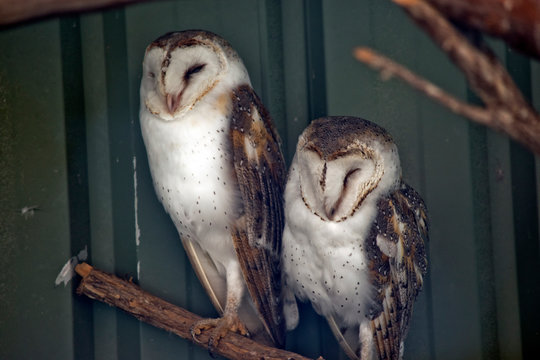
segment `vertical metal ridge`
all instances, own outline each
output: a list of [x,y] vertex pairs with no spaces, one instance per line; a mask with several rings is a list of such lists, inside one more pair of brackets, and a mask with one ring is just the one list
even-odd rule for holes
[[[71,16],[60,19],[61,58],[62,62],[62,81],[64,101],[64,111],[66,150],[70,242],[71,254],[75,255],[90,244],[90,219],[89,200],[85,117],[80,22],[78,16]],[[75,296],[72,303],[73,319],[73,350],[75,359],[93,359],[94,340],[93,335],[93,318],[91,301],[86,298]],[[73,291],[75,290],[76,282],[72,282]]]
[[324,39],[324,30],[322,4],[322,0],[304,0],[305,38],[307,66],[307,80],[309,116],[309,121],[327,115],[326,83],[325,64]]
[[[476,248],[476,263],[479,301],[481,305],[479,309],[481,338],[482,359],[500,359],[500,352],[498,339],[496,289],[494,263],[494,249],[492,231],[491,207],[488,151],[486,127],[469,121],[470,168],[472,184],[474,236]],[[484,47],[484,41],[481,33],[474,30],[460,30],[472,44],[480,48]],[[468,85],[467,88],[467,99],[469,103],[481,106],[482,102]]]
[[303,2],[296,2],[286,1],[281,4],[282,28],[283,70],[284,81],[285,111],[286,131],[282,140],[287,143],[285,157],[287,164],[290,164],[295,153],[298,136],[309,122],[309,100],[306,87],[307,81],[306,50],[304,41],[305,37],[304,6]]
[[[469,139],[472,188],[472,201],[474,221],[474,233],[476,248],[476,260],[478,283],[478,290],[480,306],[480,323],[482,350],[482,359],[500,359],[497,323],[497,309],[494,273],[493,243],[490,192],[490,187],[488,161],[487,132],[486,127],[469,122]],[[470,103],[481,104],[480,100],[468,88],[467,97]]]
[[[510,145],[511,171],[515,237],[518,281],[518,297],[520,312],[520,318],[522,338],[522,352],[523,358],[534,358],[540,351],[540,312],[537,307],[540,302],[540,272],[538,271],[540,263],[539,233],[538,226],[538,207],[537,202],[535,160],[534,155],[522,146],[512,141]],[[531,83],[531,71],[530,60],[507,48],[506,56],[507,68],[527,100],[531,101],[532,90]]]
[[261,46],[260,58],[262,74],[261,75],[263,92],[261,95],[263,102],[269,111],[275,126],[282,139],[282,150],[285,155],[288,151],[288,145],[284,138],[287,129],[285,89],[283,49],[282,10],[282,5],[281,1],[276,1],[260,0],[258,4],[259,22],[259,35]]
[[[108,121],[108,128],[110,144],[110,152],[113,230],[114,241],[115,273],[136,279],[137,273],[137,254],[134,211],[134,183],[133,179],[134,133],[135,122],[131,118],[129,95],[129,78],[127,64],[127,47],[125,13],[123,9],[116,9],[103,13],[103,29],[105,48],[105,65],[107,89]],[[117,316],[118,354],[118,359],[140,359],[141,355],[140,342],[140,323],[134,318],[121,312]]]

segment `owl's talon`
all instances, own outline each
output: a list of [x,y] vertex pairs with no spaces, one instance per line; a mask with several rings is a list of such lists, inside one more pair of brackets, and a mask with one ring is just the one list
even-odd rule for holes
[[240,320],[237,315],[225,315],[224,317],[215,319],[204,319],[194,323],[190,328],[190,332],[194,341],[201,343],[196,336],[200,335],[204,331],[214,328],[211,333],[208,343],[209,354],[214,358],[214,351],[218,346],[221,339],[230,331],[249,337],[250,335],[246,327]]
[[212,328],[215,327],[214,322],[220,319],[204,319],[193,323],[190,328],[190,332],[193,339],[195,341],[198,343],[203,343],[196,337],[201,334],[203,330],[207,330]]

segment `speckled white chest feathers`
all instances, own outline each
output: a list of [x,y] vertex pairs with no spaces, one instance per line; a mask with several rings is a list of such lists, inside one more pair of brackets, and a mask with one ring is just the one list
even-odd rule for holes
[[236,53],[217,37],[208,38],[209,34],[192,32],[192,38],[181,33],[167,35],[153,42],[147,49],[144,61],[140,92],[141,105],[140,110],[141,129],[148,156],[151,173],[157,195],[174,222],[182,239],[194,241],[214,259],[220,273],[224,274],[223,267],[236,260],[229,229],[231,220],[237,209],[238,194],[233,176],[230,148],[230,119],[232,90],[242,84],[251,84],[246,69]]
[[348,314],[342,319],[349,324],[359,323],[368,313],[372,303],[373,290],[369,278],[366,255],[363,249],[363,241],[369,231],[376,212],[375,206],[363,206],[352,218],[339,222],[327,221],[315,216],[306,206],[299,193],[298,169],[293,166],[290,171],[289,178],[285,194],[287,220],[284,231],[282,252],[283,266],[288,285],[300,299],[310,301],[318,313],[324,316],[340,314]]
[[143,110],[141,125],[156,193],[175,224],[182,238],[198,242],[204,250],[215,253],[219,259],[220,255],[234,256],[229,227],[231,219],[236,210],[237,190],[232,176],[228,134],[229,120],[222,111],[204,103],[199,104],[197,111],[186,114],[182,119],[175,121],[164,121]]

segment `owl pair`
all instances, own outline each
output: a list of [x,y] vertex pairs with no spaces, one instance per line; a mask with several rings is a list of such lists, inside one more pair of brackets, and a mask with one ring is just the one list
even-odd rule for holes
[[287,180],[279,138],[263,105],[251,87],[248,74],[239,56],[226,41],[214,34],[203,31],[185,31],[166,34],[148,46],[143,65],[140,122],[156,193],[174,222],[196,274],[222,318],[202,320],[191,327],[194,338],[203,330],[212,329],[210,349],[230,330],[252,335],[256,340],[283,346],[286,329],[293,329],[299,321],[296,298],[310,301],[317,312],[325,317],[344,350],[353,359],[401,359],[414,299],[420,290],[427,266],[424,244],[427,234],[426,208],[418,194],[401,180],[401,170],[396,146],[385,130],[365,120],[349,117],[331,117],[316,120],[301,134]]

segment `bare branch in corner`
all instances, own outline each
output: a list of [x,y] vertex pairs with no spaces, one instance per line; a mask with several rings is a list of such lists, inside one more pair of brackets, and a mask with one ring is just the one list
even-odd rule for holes
[[448,94],[438,87],[391,60],[367,48],[358,48],[353,52],[356,59],[380,71],[385,79],[389,75],[398,77],[410,85],[458,114],[466,117],[478,123],[506,133],[515,140],[521,143],[537,154],[540,154],[540,116],[526,100],[504,67],[488,49],[480,49],[471,44],[460,32],[455,29],[445,17],[426,0],[391,0],[403,7],[406,12],[434,41],[464,73],[471,87],[484,102],[485,107],[474,106],[463,102]]

